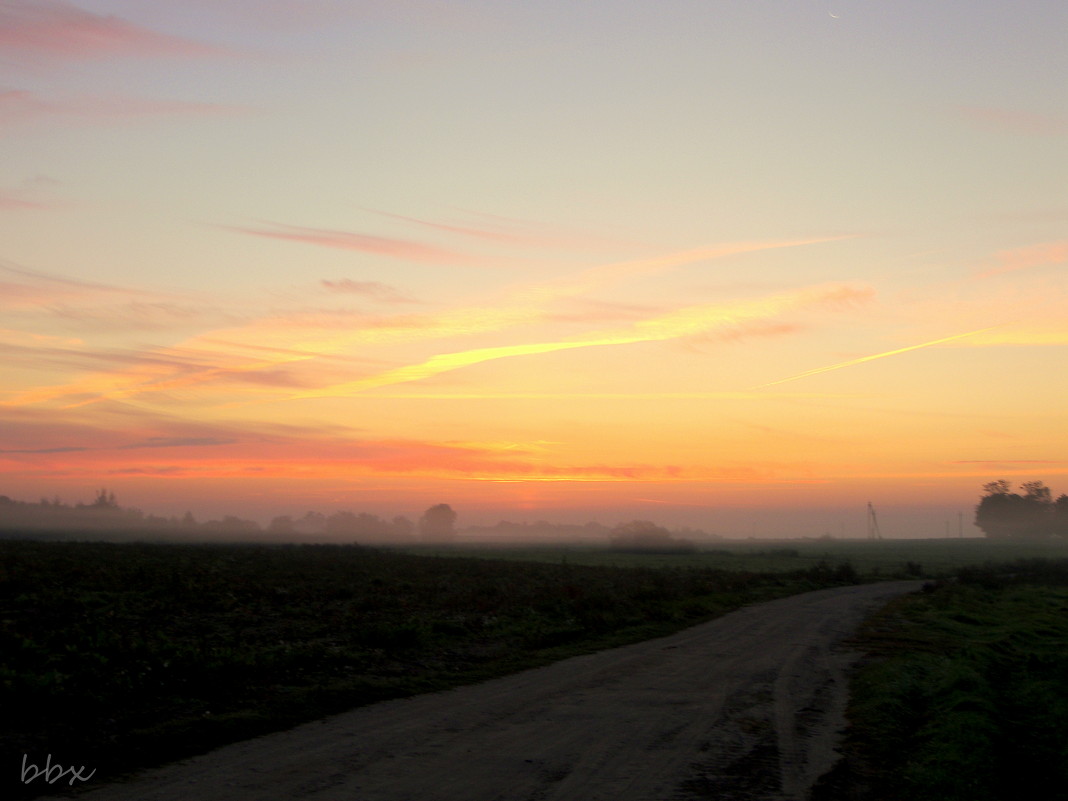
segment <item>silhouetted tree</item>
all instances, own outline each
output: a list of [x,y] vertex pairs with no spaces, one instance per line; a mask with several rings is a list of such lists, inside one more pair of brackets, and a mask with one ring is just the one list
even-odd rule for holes
[[441,542],[454,540],[456,536],[455,525],[457,514],[448,504],[443,503],[432,506],[425,511],[418,521],[418,528],[420,536],[423,540]]
[[650,552],[683,552],[696,550],[692,541],[673,537],[670,531],[649,521],[641,520],[633,520],[626,523],[620,524],[613,528],[610,537],[611,547],[620,550]]
[[1068,494],[1061,494],[1054,503],[1053,510],[1053,528],[1054,534],[1061,537],[1068,538]]
[[[88,508],[99,509],[118,509],[119,507],[115,494],[105,488],[99,490],[96,497],[92,503]],[[79,507],[83,506],[79,503]]]
[[[998,539],[1024,539],[1048,537],[1057,532],[1059,508],[1052,500],[1050,489],[1040,481],[1025,482],[1020,487],[1024,494],[1010,492],[1009,481],[999,480],[983,485],[984,494],[976,508],[975,523],[988,537]],[[1063,506],[1068,510],[1068,500]]]
[[268,532],[274,534],[291,534],[295,532],[295,524],[292,517],[288,515],[281,515],[273,518],[268,525]]
[[415,525],[411,520],[404,516],[395,516],[392,520],[393,531],[396,536],[401,539],[409,539],[414,535],[415,529]]

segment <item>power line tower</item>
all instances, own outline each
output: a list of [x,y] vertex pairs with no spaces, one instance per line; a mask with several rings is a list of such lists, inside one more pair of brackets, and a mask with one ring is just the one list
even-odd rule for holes
[[873,504],[869,501],[867,505],[867,538],[870,540],[881,540],[882,538],[877,519],[876,513]]

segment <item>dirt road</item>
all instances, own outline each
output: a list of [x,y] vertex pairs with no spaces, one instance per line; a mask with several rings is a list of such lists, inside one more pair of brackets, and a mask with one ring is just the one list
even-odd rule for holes
[[671,636],[584,656],[469,687],[365,707],[287,731],[232,745],[86,794],[89,801],[538,801],[684,801],[688,799],[800,799],[837,758],[834,748],[847,698],[845,673],[857,655],[837,647],[867,613],[897,595],[920,588],[920,582],[896,582],[818,591],[748,607]]

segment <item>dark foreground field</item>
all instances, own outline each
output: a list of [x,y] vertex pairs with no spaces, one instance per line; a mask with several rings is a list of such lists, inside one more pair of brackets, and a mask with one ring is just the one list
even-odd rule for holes
[[68,788],[71,774],[48,786],[44,775],[26,784],[22,765],[85,766],[101,779],[375,701],[462,684],[587,651],[667,633],[751,602],[858,580],[850,564],[815,563],[803,569],[768,573],[680,567],[614,567],[409,555],[352,546],[214,546],[1,541],[0,560],[0,796],[13,797]]
[[[1022,548],[1051,558],[1008,564],[1021,549],[997,543],[938,542],[739,544],[690,555],[615,554],[597,549],[537,549],[494,552],[451,549],[437,555],[392,552],[354,546],[154,545],[0,540],[0,798],[68,790],[69,773],[53,784],[22,771],[23,764],[86,767],[96,781],[372,702],[454,686],[681,629],[748,603],[877,578],[938,577],[930,592],[898,601],[868,624],[856,645],[872,655],[856,679],[847,760],[823,785],[821,800],[1064,798],[1068,777],[1068,566],[1057,543]],[[1003,566],[973,567],[994,557]]]

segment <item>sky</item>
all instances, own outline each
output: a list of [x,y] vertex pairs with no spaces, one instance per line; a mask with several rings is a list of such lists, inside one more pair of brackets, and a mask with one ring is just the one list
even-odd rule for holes
[[464,525],[523,520],[622,522],[636,517],[733,536],[863,535],[870,500],[886,536],[941,536],[969,523],[984,482],[1039,480],[1068,493],[1068,66],[1068,6],[1060,0],[828,0],[492,1],[378,0],[0,0],[0,495],[88,502],[104,486],[124,504],[159,514],[270,516],[345,509],[415,517],[433,503],[450,503]]

